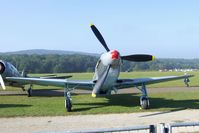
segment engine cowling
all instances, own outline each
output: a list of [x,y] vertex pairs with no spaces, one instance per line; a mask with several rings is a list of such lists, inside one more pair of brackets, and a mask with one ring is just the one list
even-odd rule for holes
[[16,87],[21,87],[22,89],[23,85],[22,84],[13,82],[10,82],[6,80],[6,77],[20,77],[21,75],[18,71],[11,63],[4,61],[0,60],[0,74],[3,79],[5,83],[5,85]]
[[11,63],[0,60],[0,74],[4,77],[16,77],[20,76],[20,73],[18,71]]

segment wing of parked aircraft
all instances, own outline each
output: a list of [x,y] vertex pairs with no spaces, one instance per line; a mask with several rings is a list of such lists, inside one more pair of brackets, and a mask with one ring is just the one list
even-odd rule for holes
[[68,88],[73,88],[92,89],[94,85],[95,84],[91,81],[86,81],[80,80],[82,81],[77,80],[73,80],[61,79],[53,79],[39,78],[35,78],[19,77],[6,77],[6,80],[12,82],[16,82],[23,85],[28,84],[32,84],[48,86],[54,86]]
[[116,84],[115,87],[119,89],[127,88],[137,86],[142,86],[144,84],[146,85],[151,84],[163,82],[175,80],[180,79],[185,79],[191,77],[193,77],[193,75],[185,75],[181,76],[172,76],[156,77],[142,78],[126,79],[119,79]]
[[[93,89],[93,88],[95,84],[93,81],[75,80],[59,79],[45,79],[35,78],[17,77],[7,77],[6,79],[7,81],[16,82],[22,84],[33,84],[51,86],[64,87],[71,88],[88,89]],[[143,78],[125,79],[118,79],[118,80],[114,86],[116,89],[120,89],[132,87],[137,86],[142,86],[142,84],[146,84],[145,85],[157,83],[169,81],[180,79],[185,79],[193,76],[191,75],[184,75],[182,76],[171,76],[157,77]]]

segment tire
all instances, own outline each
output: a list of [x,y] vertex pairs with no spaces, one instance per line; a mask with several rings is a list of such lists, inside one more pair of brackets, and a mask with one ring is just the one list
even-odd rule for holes
[[141,97],[140,105],[142,109],[149,109],[149,102],[148,98],[144,97],[142,99]]
[[71,112],[72,110],[72,104],[70,99],[68,97],[66,101],[65,99],[65,106],[67,110],[67,112]]

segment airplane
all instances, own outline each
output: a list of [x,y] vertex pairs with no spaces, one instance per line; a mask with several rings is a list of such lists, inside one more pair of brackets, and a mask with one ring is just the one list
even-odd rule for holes
[[[22,83],[14,82],[4,79],[7,77],[19,77],[30,78],[27,74],[24,70],[20,73],[11,63],[1,60],[0,61],[0,83],[2,86],[3,90],[5,90],[5,86],[4,81],[5,80],[6,85],[9,86],[17,87],[22,88],[23,91],[25,91],[25,85],[27,84]],[[48,75],[37,77],[30,77],[32,78],[47,79],[65,79],[70,78],[73,76],[71,75],[66,75],[58,76],[55,74],[48,74]],[[28,97],[32,96],[32,84],[30,85],[31,87],[27,90],[28,94]]]
[[68,112],[72,111],[72,104],[71,91],[74,89],[88,89],[92,90],[91,97],[96,97],[107,94],[108,96],[113,91],[117,92],[117,90],[126,88],[135,87],[141,91],[140,101],[140,105],[142,109],[149,109],[149,99],[147,91],[146,85],[151,84],[173,80],[184,79],[185,84],[188,84],[190,76],[191,77],[194,75],[171,76],[157,77],[143,78],[139,78],[119,79],[119,75],[121,70],[122,61],[125,60],[129,61],[138,62],[152,61],[156,58],[152,55],[142,54],[136,54],[123,56],[116,50],[110,50],[105,41],[103,37],[95,25],[91,24],[90,27],[93,32],[106,51],[106,52],[101,55],[97,63],[95,68],[95,72],[92,80],[88,81],[80,80],[72,80],[64,79],[48,78],[26,77],[20,75],[16,68],[11,64],[7,62],[0,61],[0,82],[3,89],[5,89],[4,81],[7,85],[14,86],[22,87],[25,85],[30,85],[28,90],[28,94],[32,92],[32,85],[34,84],[38,85],[51,86],[64,87],[65,107]]

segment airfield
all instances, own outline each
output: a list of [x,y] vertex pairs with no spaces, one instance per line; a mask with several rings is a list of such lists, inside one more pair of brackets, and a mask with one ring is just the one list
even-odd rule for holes
[[[199,71],[188,73],[196,76],[191,78],[190,87],[185,87],[183,80],[174,81],[161,83],[148,86],[148,90],[151,104],[149,110],[140,110],[139,101],[140,92],[135,88],[131,88],[118,91],[118,94],[114,94],[110,96],[96,98],[92,98],[89,90],[74,90],[72,94],[73,102],[73,112],[66,112],[64,106],[63,88],[34,86],[33,97],[27,97],[26,93],[16,88],[9,88],[5,91],[0,91],[1,94],[0,99],[0,130],[7,133],[18,132],[29,132],[56,131],[77,130],[97,128],[124,127],[128,126],[152,124],[167,122],[178,122],[199,121],[198,115],[199,101],[199,84],[197,81],[199,75]],[[139,72],[121,73],[120,77],[123,78],[167,76],[168,75],[182,75],[182,72]],[[72,74],[74,79],[83,79],[87,80],[92,78],[92,73],[79,73]]]

